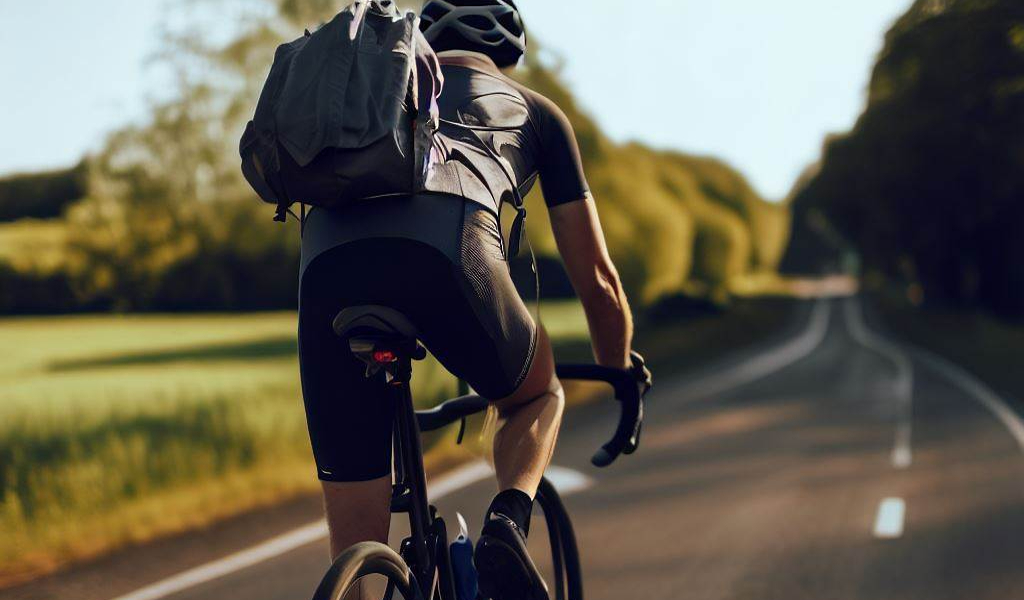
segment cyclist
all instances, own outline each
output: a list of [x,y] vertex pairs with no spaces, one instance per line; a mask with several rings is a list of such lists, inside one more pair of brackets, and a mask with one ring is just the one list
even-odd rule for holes
[[514,67],[526,52],[526,34],[518,9],[512,0],[428,0],[423,7],[421,29],[439,55],[446,86],[439,103],[442,119],[492,128],[493,153],[472,152],[472,145],[461,146],[456,132],[445,143],[459,151],[449,174],[453,193],[381,199],[332,211],[313,209],[306,222],[302,246],[299,328],[301,378],[309,432],[324,496],[333,557],[358,541],[387,541],[390,521],[392,426],[394,411],[380,382],[366,379],[363,366],[329,327],[334,316],[345,306],[375,304],[401,311],[418,329],[423,343],[446,368],[494,403],[502,420],[492,448],[499,491],[490,505],[476,551],[481,593],[495,599],[547,598],[542,580],[526,549],[533,498],[552,455],[563,412],[564,393],[555,373],[551,346],[545,330],[533,320],[511,282],[499,220],[502,198],[496,190],[497,154],[507,162],[516,186],[525,194],[539,176],[558,248],[587,315],[596,361],[603,366],[631,369],[632,316],[617,272],[610,259],[597,212],[586,181],[572,127],[562,111],[548,99],[508,78],[503,72]]

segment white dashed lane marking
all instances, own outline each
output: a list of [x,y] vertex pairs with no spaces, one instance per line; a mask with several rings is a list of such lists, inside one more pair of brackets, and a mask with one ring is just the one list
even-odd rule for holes
[[886,498],[881,501],[877,513],[873,531],[875,537],[881,539],[894,539],[899,538],[903,535],[906,507],[903,498]]

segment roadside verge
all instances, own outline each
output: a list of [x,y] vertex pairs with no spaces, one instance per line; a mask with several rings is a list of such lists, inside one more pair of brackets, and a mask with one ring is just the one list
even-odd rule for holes
[[[86,582],[97,579],[96,573],[107,572],[101,579],[111,583],[110,570],[122,572],[122,576],[134,580],[157,580],[184,567],[222,556],[271,532],[283,530],[319,511],[315,481],[283,500],[241,514],[223,515],[221,519],[197,522],[180,533],[151,542],[139,543],[78,565],[66,567],[25,588],[43,589],[59,580],[64,587],[68,579]],[[666,321],[648,324],[639,334],[637,344],[648,356],[659,378],[664,379],[676,373],[698,369],[733,352],[786,334],[805,318],[796,301],[783,299],[743,300],[729,311],[683,321]],[[456,446],[452,429],[432,437],[427,462],[431,475],[436,477],[480,456],[486,445],[478,434],[482,419],[477,419],[466,437],[468,444]],[[558,345],[557,356],[564,361],[587,360],[590,346],[584,342],[567,342]],[[599,386],[573,386],[568,393],[576,405],[600,398],[604,390]],[[51,597],[46,593],[19,596],[16,588],[14,597]]]

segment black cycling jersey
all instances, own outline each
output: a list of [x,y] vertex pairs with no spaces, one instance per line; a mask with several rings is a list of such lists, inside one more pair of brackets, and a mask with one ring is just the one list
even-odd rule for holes
[[[475,128],[471,132],[449,124],[442,124],[439,139],[451,155],[427,185],[434,191],[462,197],[480,204],[499,214],[501,201],[511,187],[510,175],[523,197],[529,192],[539,176],[546,203],[549,207],[584,199],[589,193],[578,146],[572,127],[566,116],[551,100],[507,77],[486,57],[468,56],[442,56],[440,60],[445,81],[439,107],[442,119]],[[341,225],[345,211],[326,211],[314,209],[309,216],[309,225],[303,239],[303,268],[317,255],[337,245],[340,239],[346,239],[348,228]],[[479,150],[481,138],[507,163],[504,167],[498,165],[492,156]],[[429,221],[417,221],[416,227],[429,228]]]
[[[441,119],[483,129],[483,136],[497,153],[511,165],[515,182],[524,197],[539,176],[547,205],[553,206],[583,199],[589,190],[584,174],[579,150],[572,127],[564,113],[549,99],[505,76],[487,59],[470,55],[440,58],[444,80],[444,89],[439,102]],[[493,158],[477,153],[469,153],[468,158],[472,162],[475,172],[486,172],[493,164]],[[451,143],[459,139],[460,128],[442,124],[441,137]]]

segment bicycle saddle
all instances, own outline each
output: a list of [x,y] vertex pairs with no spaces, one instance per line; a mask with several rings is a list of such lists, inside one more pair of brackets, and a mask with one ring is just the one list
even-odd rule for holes
[[346,338],[351,337],[356,334],[377,337],[400,338],[408,340],[417,340],[419,336],[418,330],[403,314],[396,310],[388,307],[373,305],[348,307],[337,314],[333,322],[333,330],[339,337]]

